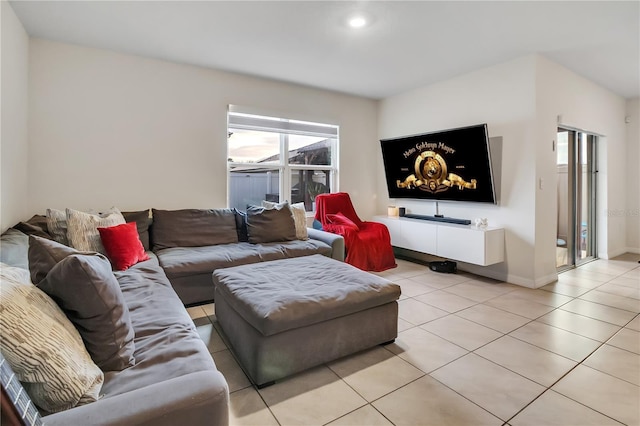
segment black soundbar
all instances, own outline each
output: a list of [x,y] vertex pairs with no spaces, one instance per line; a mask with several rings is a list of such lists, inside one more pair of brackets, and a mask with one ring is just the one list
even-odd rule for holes
[[460,219],[448,217],[432,216],[425,215],[409,214],[405,214],[404,217],[423,220],[442,222],[449,223],[465,225],[471,224],[471,220],[465,219]]

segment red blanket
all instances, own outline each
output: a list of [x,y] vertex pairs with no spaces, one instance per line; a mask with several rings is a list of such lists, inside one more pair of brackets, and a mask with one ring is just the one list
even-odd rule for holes
[[[383,224],[375,222],[367,222],[360,220],[355,211],[347,193],[336,193],[332,194],[321,194],[316,197],[316,219],[321,222],[322,226],[325,231],[341,235],[345,239],[346,257],[346,262],[363,270],[379,272],[396,267],[395,259],[387,227]],[[332,222],[330,216],[336,214],[346,217],[348,220],[337,223]],[[354,225],[349,224],[350,220]]]

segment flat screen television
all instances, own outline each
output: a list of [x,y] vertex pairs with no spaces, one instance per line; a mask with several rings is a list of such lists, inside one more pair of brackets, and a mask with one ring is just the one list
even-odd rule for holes
[[380,140],[388,190],[390,198],[401,198],[496,203],[487,125],[481,124],[471,126],[435,132],[390,139]]

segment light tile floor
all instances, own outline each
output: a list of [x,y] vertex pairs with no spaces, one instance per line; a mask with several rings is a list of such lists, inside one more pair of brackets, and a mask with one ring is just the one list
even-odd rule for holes
[[393,344],[373,348],[306,371],[261,390],[256,390],[240,368],[219,330],[212,305],[188,308],[190,315],[230,388],[230,420],[233,425],[542,425],[640,425],[640,266],[637,255],[627,254],[612,260],[598,260],[560,275],[558,281],[536,290],[490,280],[467,273],[438,274],[419,264],[398,260],[398,268],[379,274],[402,286],[403,294],[399,306],[399,336]]

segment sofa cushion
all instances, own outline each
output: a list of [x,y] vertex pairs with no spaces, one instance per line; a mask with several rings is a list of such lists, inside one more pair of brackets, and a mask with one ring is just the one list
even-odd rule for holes
[[85,251],[94,251],[106,254],[105,248],[102,244],[97,228],[113,226],[125,223],[125,219],[117,208],[113,207],[110,211],[97,215],[83,212],[71,209],[66,209],[67,221],[67,235],[70,246],[78,250]]
[[233,243],[238,242],[238,238],[235,215],[233,209],[214,209],[210,210],[198,209],[189,209],[169,211],[153,209],[153,224],[151,228],[153,251],[174,247],[194,247]]
[[0,293],[0,323],[2,327],[2,352],[33,401],[40,407],[49,412],[60,411],[97,400],[103,381],[103,373],[93,362],[86,350],[78,332],[53,300],[42,291],[29,282],[28,272],[20,268],[11,267],[3,264],[0,268],[0,285],[2,289]]
[[175,247],[156,251],[160,264],[169,278],[188,276],[203,273],[211,273],[216,269],[248,263],[253,263],[261,261],[260,255],[256,245],[245,243],[226,244],[198,247]]
[[247,222],[248,238],[249,242],[255,244],[282,241],[290,241],[296,239],[296,232],[294,219],[288,205],[279,205],[271,209],[267,209],[263,207],[252,206],[248,206],[247,211]]
[[29,237],[23,233],[15,229],[10,228],[0,236],[0,262],[4,263],[11,266],[15,266],[27,270],[29,269],[28,258],[28,241]]
[[135,222],[130,222],[125,224],[104,228],[98,228],[99,233],[109,259],[116,270],[124,270],[141,261],[149,259],[140,240],[138,230]]
[[61,308],[78,329],[93,360],[104,371],[122,370],[134,364],[134,333],[127,308],[118,283],[111,270],[111,265],[105,257],[97,252],[89,254],[71,254],[56,264],[37,286],[50,296]]
[[258,251],[260,255],[261,261],[266,261],[297,257],[308,256],[316,254],[320,254],[329,257],[331,256],[332,248],[327,244],[318,240],[309,239],[304,241],[300,240],[297,240],[281,242],[267,243],[258,245]]
[[147,210],[127,212],[121,212],[126,222],[135,222],[136,224],[140,240],[146,252],[151,249],[150,243],[149,230],[152,223],[152,219],[150,216],[151,212],[149,208]]
[[[139,263],[125,271],[113,272],[119,283],[133,326],[136,331],[135,346],[135,365],[124,370],[105,374],[105,383],[102,390],[106,397],[122,394],[167,380],[191,373],[215,370],[215,364],[182,303],[172,288],[155,255],[150,253],[150,260]],[[215,333],[212,325],[207,332]]]
[[321,254],[329,256],[331,252],[331,247],[323,242],[311,239],[306,241],[295,240],[291,241],[261,244],[241,243],[213,246],[186,248],[188,247],[178,247],[161,250],[156,253],[161,264],[167,275],[171,279],[201,274],[210,274],[216,269],[285,258]]

